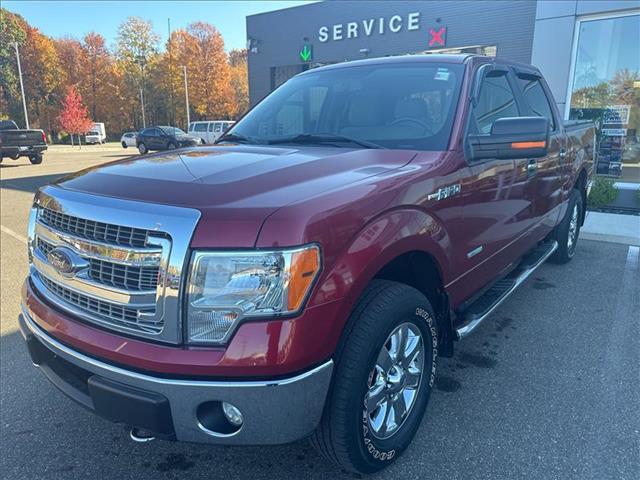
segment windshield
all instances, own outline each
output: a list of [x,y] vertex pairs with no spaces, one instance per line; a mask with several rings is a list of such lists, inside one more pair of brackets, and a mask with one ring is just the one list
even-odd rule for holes
[[[242,139],[243,143],[267,144],[272,143],[299,143],[302,137],[308,145],[316,137],[335,146],[352,147],[356,141],[397,149],[446,150],[459,91],[459,86],[464,66],[455,64],[408,63],[401,65],[397,64],[358,66],[314,71],[292,78],[270,95],[251,111],[228,132],[230,142]],[[340,136],[344,142],[337,141]]]
[[178,128],[174,127],[160,127],[161,130],[165,133],[169,135],[177,136],[181,136],[187,135],[185,132]]

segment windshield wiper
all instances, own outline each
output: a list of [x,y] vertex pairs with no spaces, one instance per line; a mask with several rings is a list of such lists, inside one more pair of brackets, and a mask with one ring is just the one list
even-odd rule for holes
[[248,137],[238,134],[233,133],[229,133],[222,136],[217,140],[216,139],[215,144],[223,142],[228,142],[239,143],[250,144],[255,143]]
[[366,148],[379,149],[384,148],[383,146],[363,140],[355,139],[343,136],[330,134],[300,134],[290,137],[281,138],[270,140],[266,143],[271,144],[284,144],[288,143],[299,144],[311,144],[334,143],[349,143]]

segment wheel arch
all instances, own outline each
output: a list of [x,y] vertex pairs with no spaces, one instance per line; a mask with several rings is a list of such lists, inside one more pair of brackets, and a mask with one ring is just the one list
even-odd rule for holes
[[449,301],[444,286],[447,282],[451,269],[450,249],[446,248],[451,242],[447,232],[437,218],[421,210],[413,208],[403,208],[390,211],[373,219],[356,234],[342,253],[332,264],[318,287],[318,295],[314,295],[319,302],[334,299],[344,299],[343,322],[340,337],[348,333],[348,318],[368,285],[375,279],[393,280],[414,287],[427,296],[436,312],[440,341],[439,354],[445,356],[452,351],[453,338],[449,310]]
[[582,203],[583,205],[580,222],[581,221],[580,225],[583,225],[586,217],[587,195],[587,182],[588,177],[586,167],[583,167],[579,172],[576,178],[573,188],[574,189],[578,190],[582,198]]

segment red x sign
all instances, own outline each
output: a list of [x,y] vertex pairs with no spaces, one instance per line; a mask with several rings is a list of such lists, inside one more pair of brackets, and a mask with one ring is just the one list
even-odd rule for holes
[[442,27],[436,31],[433,27],[428,31],[431,37],[428,43],[429,47],[436,46],[445,46],[446,40],[446,27]]

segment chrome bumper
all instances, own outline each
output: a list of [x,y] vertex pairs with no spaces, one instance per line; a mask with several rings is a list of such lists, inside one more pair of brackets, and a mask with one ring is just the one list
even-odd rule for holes
[[[311,370],[290,378],[276,380],[254,381],[206,381],[160,378],[120,368],[89,357],[62,344],[46,333],[37,325],[23,305],[21,327],[24,340],[39,342],[56,356],[84,372],[89,377],[96,378],[141,391],[166,398],[170,409],[173,437],[180,441],[233,445],[279,444],[295,441],[312,433],[319,423],[332,376],[333,364],[331,360]],[[231,434],[218,434],[202,426],[197,416],[197,409],[203,403],[212,401],[228,402],[237,407],[242,413],[244,420],[241,429]],[[65,382],[55,373],[55,369],[41,368],[46,376],[68,396],[92,410],[92,400],[89,395],[84,402],[73,393],[74,385]]]

